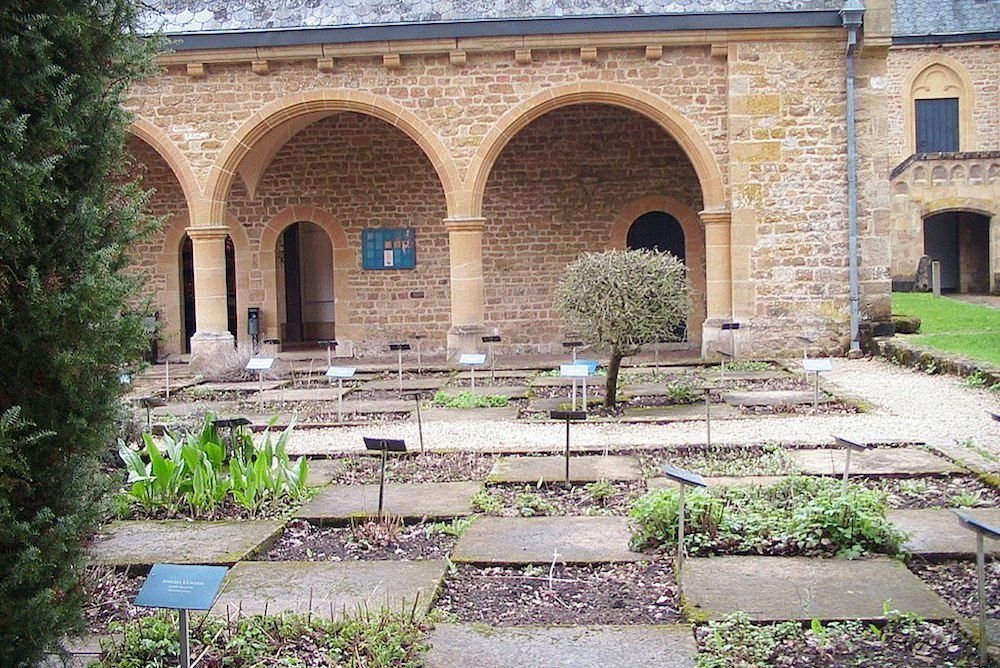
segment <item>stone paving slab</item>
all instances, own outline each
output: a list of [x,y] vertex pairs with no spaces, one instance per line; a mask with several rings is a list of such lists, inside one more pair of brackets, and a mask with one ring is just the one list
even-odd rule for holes
[[283,380],[265,380],[262,385],[256,378],[255,380],[226,382],[209,382],[196,386],[199,390],[219,392],[232,392],[236,391],[240,392],[255,393],[259,392],[262,386],[265,391],[277,389],[289,381]]
[[[570,410],[573,406],[572,398],[569,395],[564,397],[543,397],[531,399],[529,403],[529,410],[536,412],[546,412],[556,410]],[[588,391],[588,403],[591,407],[596,406],[602,403],[604,399],[595,397]],[[583,410],[583,400],[582,393],[578,391],[576,405],[576,410]]]
[[328,485],[338,476],[342,469],[343,465],[340,460],[332,459],[307,459],[308,463],[307,487],[322,487]]
[[[699,403],[663,406],[645,406],[626,408],[624,415],[627,419],[641,421],[647,420],[652,421],[676,421],[705,420],[705,407],[703,401]],[[731,418],[739,415],[737,409],[726,404],[713,403],[711,407],[711,416],[713,420]]]
[[[421,419],[425,422],[485,422],[512,421],[516,419],[518,411],[517,406],[509,406],[501,408],[485,408],[465,409],[443,408],[421,408]],[[415,412],[410,419],[415,422],[416,418]]]
[[709,619],[719,619],[735,611],[745,611],[755,620],[766,621],[789,620],[877,620],[885,618],[884,603],[890,601],[891,609],[918,614],[930,620],[956,618],[957,614],[898,559],[864,559],[858,560],[748,556],[733,557],[693,558],[686,560],[683,577],[684,593],[690,603]]
[[[404,378],[402,382],[403,391],[436,390],[443,388],[449,381],[450,379],[446,377],[428,377],[426,378]],[[398,390],[400,386],[399,380],[394,377],[390,379],[365,381],[360,388],[367,391],[378,391],[382,390],[393,391]]]
[[723,375],[717,367],[712,369],[707,369],[703,371],[703,375],[706,379],[717,380],[737,380],[756,381],[786,378],[793,377],[788,372],[776,369],[772,370],[748,371],[731,371],[727,369]]
[[626,397],[654,396],[658,397],[667,396],[671,393],[672,386],[669,383],[657,382],[629,384],[625,386],[622,392]]
[[239,609],[243,615],[263,614],[266,606],[269,615],[286,611],[301,614],[311,611],[322,617],[338,619],[344,614],[356,614],[359,607],[374,612],[381,608],[397,611],[413,609],[415,600],[417,612],[422,615],[428,611],[435,592],[445,574],[446,564],[439,560],[407,561],[358,561],[336,562],[241,562],[229,571],[220,595],[212,609],[213,614],[224,615],[228,609],[232,614]]
[[692,628],[684,625],[638,626],[531,627],[496,628],[464,624],[437,624],[429,639],[431,646],[426,658],[427,668],[538,668],[542,666],[549,668],[686,668],[695,666],[696,645]]
[[[557,482],[565,482],[565,456],[512,456],[498,458],[488,478],[490,482],[518,483]],[[583,455],[570,457],[570,480],[574,482],[592,482],[602,480],[638,480],[643,478],[641,467],[637,458],[623,455]]]
[[[566,387],[571,389],[574,379],[570,377],[554,376],[546,376],[533,379],[530,384],[533,387]],[[591,375],[587,377],[588,387],[596,385],[604,386],[606,380],[606,376]],[[578,388],[582,387],[582,379],[576,378]]]
[[[274,390],[269,390],[259,394],[258,397],[262,397],[266,401],[311,401],[320,402],[331,401],[336,402],[341,394],[336,385],[331,387],[309,388],[285,388]],[[344,396],[348,395],[352,390],[352,388],[345,387],[343,391]]]
[[88,550],[91,561],[104,565],[145,565],[157,563],[198,564],[231,564],[250,557],[280,532],[284,522],[275,520],[231,521],[203,521],[164,520],[160,521],[125,521],[115,522],[102,529],[100,535]]
[[[506,369],[496,368],[493,374],[493,378],[504,379],[511,379],[519,382],[534,377],[538,371],[517,369]],[[488,365],[484,368],[477,368],[475,375],[477,379],[492,377]],[[468,382],[471,377],[471,372],[467,370],[461,370],[454,376],[455,380]]]
[[[859,474],[874,476],[911,476],[916,475],[959,472],[960,468],[944,459],[922,449],[914,447],[901,447],[899,448],[882,448],[852,453],[850,475]],[[846,456],[846,450],[838,448],[828,449],[793,449],[787,451],[787,455],[792,462],[800,468],[802,473],[814,475],[843,475]]]
[[409,412],[414,410],[414,402],[409,400],[348,400],[344,401],[344,413],[354,413],[369,414],[380,413]]
[[[896,526],[908,534],[909,538],[904,547],[915,554],[928,557],[966,557],[975,555],[976,543],[975,533],[963,527],[953,511],[949,509],[907,509],[888,511],[887,516]],[[987,522],[994,526],[1000,526],[1000,509],[991,508],[987,509],[963,509],[962,512]],[[1000,542],[986,539],[985,548],[989,554],[1000,555]]]
[[[480,482],[446,482],[444,483],[386,484],[384,494],[384,511],[389,515],[402,517],[406,519],[448,519],[472,514],[471,497],[482,488]],[[377,484],[358,485],[331,485],[297,511],[294,516],[319,523],[337,523],[356,518],[375,516],[377,512],[379,488]]]
[[507,518],[495,517],[481,517],[476,519],[457,542],[451,560],[459,562],[513,564],[518,563],[548,564],[555,559],[562,563],[600,563],[650,560],[650,556],[629,550],[630,533],[627,519],[622,517],[572,517]]
[[[240,414],[238,410],[239,403],[232,401],[213,401],[207,400],[175,402],[172,398],[167,405],[152,409],[152,417],[175,416],[185,416],[199,412],[226,416]],[[143,418],[145,412],[142,408]]]
[[[511,399],[522,399],[526,398],[530,388],[524,385],[486,386],[477,384],[475,391],[478,394],[493,396],[506,396]],[[460,385],[455,385],[442,389],[441,392],[449,396],[454,396],[463,392],[472,391],[468,381]]]
[[[775,407],[813,404],[814,393],[806,391],[797,391],[775,390],[773,391],[751,391],[727,392],[722,394],[723,401],[730,405],[751,407],[760,406],[771,406]],[[818,403],[828,403],[829,398],[821,394]]]
[[[785,479],[785,476],[719,476],[715,477],[704,477],[709,488],[718,487],[750,486],[763,487],[768,487],[778,483]],[[669,478],[661,477],[647,479],[647,488],[651,490],[677,486],[677,482]]]

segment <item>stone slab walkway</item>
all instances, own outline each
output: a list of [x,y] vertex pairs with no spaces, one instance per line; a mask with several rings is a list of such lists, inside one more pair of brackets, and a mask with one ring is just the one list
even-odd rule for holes
[[695,666],[696,643],[690,626],[625,626],[489,628],[478,625],[437,624],[429,639],[431,647],[426,659],[428,668],[540,668],[686,668]]
[[[910,536],[904,547],[913,553],[929,557],[967,557],[975,554],[976,546],[975,533],[963,527],[953,511],[948,509],[917,509],[915,510],[890,510],[887,514],[888,519]],[[1000,509],[964,509],[960,511],[1000,527]],[[1000,541],[993,541],[986,539],[985,546],[987,552],[994,555],[1000,555]]]
[[[774,391],[753,391],[727,392],[722,395],[722,399],[728,404],[735,406],[757,407],[762,406],[792,406],[813,404],[814,392],[798,391],[788,391],[776,390]],[[827,403],[830,399],[821,394],[819,403]]]
[[373,414],[382,413],[404,413],[413,411],[415,408],[414,402],[409,400],[395,399],[397,400],[345,400],[343,409],[345,413]]
[[[488,479],[491,482],[514,483],[561,482],[565,481],[565,458],[561,456],[536,456],[532,457],[501,457],[495,463]],[[598,456],[570,456],[570,481],[575,482],[591,482],[601,480],[639,480],[643,477],[638,458],[618,455]]]
[[114,522],[103,529],[101,534],[88,551],[91,561],[104,565],[145,565],[157,563],[196,564],[231,564],[250,557],[280,532],[283,522],[275,520],[233,521],[201,521],[166,520],[162,521],[128,521]]
[[900,561],[889,559],[850,560],[749,556],[736,557],[693,558],[686,561],[683,576],[683,588],[688,600],[710,619],[718,619],[734,611],[743,610],[756,620],[765,621],[790,620],[877,620],[885,618],[883,604],[890,600],[891,609],[918,614],[930,620],[956,618],[956,613]]
[[339,460],[335,459],[308,459],[308,465],[307,486],[312,487],[322,487],[331,483],[340,473],[343,467],[343,463]]
[[[926,474],[953,473],[960,471],[959,467],[938,456],[917,447],[903,447],[899,448],[880,448],[872,450],[852,453],[850,475],[859,474],[874,476],[909,476]],[[810,449],[792,450],[787,453],[790,460],[799,467],[802,473],[814,475],[843,475],[846,456],[846,450],[837,448],[829,449]]]
[[[525,399],[530,389],[527,385],[485,386],[477,383],[474,393],[489,396],[506,396],[510,399]],[[468,381],[465,381],[461,384],[451,386],[440,390],[444,395],[455,396],[463,392],[468,392],[473,391]],[[482,379],[477,373],[477,381]]]
[[285,611],[302,614],[311,611],[319,616],[338,619],[345,613],[356,613],[359,607],[374,612],[382,607],[396,611],[413,609],[415,600],[418,613],[425,614],[429,609],[433,596],[445,573],[445,562],[437,560],[419,561],[272,562],[241,562],[229,571],[222,592],[211,611],[216,614],[234,613],[240,609],[244,615],[261,614],[267,607],[268,615]]
[[[482,488],[479,482],[447,482],[443,483],[402,484],[386,484],[383,501],[385,514],[409,519],[448,519],[472,514],[471,497]],[[329,486],[295,513],[296,517],[319,523],[342,523],[354,518],[373,517],[377,514],[379,485],[375,484]]]
[[[266,391],[257,395],[267,401],[284,401],[288,402],[295,401],[334,402],[338,400],[340,392],[335,384],[331,387],[301,388],[285,388]],[[353,389],[345,387],[343,393],[346,397]]]
[[[464,409],[442,408],[421,408],[421,419],[427,422],[452,422],[458,420],[469,423],[478,422],[513,421],[517,415],[517,406],[509,406],[500,408],[484,408]],[[411,416],[411,420],[416,421],[415,413]]]
[[451,560],[458,562],[511,564],[522,563],[548,564],[555,560],[561,563],[600,563],[650,560],[651,556],[633,552],[629,548],[630,532],[626,518],[617,517],[553,517],[519,518],[482,517],[476,519],[457,542]]
[[[450,379],[445,377],[429,377],[425,378],[404,378],[402,381],[402,387],[403,391],[437,390],[442,388],[448,383]],[[367,391],[394,391],[400,389],[400,381],[395,377],[390,379],[365,381],[360,388]]]
[[[718,487],[750,486],[761,487],[767,487],[778,483],[785,479],[785,476],[720,476],[716,477],[704,477],[709,488]],[[647,480],[647,488],[651,490],[669,487],[676,487],[678,483],[671,479],[663,477],[658,477]]]

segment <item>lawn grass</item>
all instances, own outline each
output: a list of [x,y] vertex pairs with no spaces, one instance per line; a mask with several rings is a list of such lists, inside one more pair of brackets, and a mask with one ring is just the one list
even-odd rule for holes
[[1000,365],[1000,310],[980,305],[963,302],[946,297],[934,298],[930,293],[893,293],[893,312],[897,314],[915,316],[921,319],[920,334],[908,335],[908,339],[918,344]]

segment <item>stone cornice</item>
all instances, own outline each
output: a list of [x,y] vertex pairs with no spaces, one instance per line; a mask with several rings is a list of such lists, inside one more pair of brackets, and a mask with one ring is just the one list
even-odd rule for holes
[[707,210],[699,213],[699,217],[705,225],[728,225],[731,221],[731,211],[727,210]]
[[192,240],[201,239],[206,240],[224,238],[230,234],[230,229],[226,226],[193,226],[186,228],[185,232]]
[[455,217],[453,218],[446,218],[442,220],[448,232],[481,232],[485,229],[486,219],[479,217]]

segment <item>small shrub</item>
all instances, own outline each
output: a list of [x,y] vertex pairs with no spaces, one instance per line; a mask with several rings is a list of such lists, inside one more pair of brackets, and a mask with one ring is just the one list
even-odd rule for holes
[[373,519],[361,522],[351,522],[350,533],[348,540],[366,549],[392,546],[397,543],[399,534],[403,527],[403,520],[399,517],[384,516],[380,519]]
[[678,379],[667,384],[667,395],[674,404],[691,404],[697,402],[700,398],[694,382],[684,379]]
[[501,512],[505,506],[500,496],[490,490],[484,489],[473,495],[470,502],[472,507],[481,512],[489,514],[495,514]]
[[539,515],[549,515],[556,514],[557,510],[555,506],[537,494],[528,492],[517,494],[514,501],[515,505],[522,517],[529,517]]
[[445,536],[456,537],[461,537],[472,523],[472,518],[465,517],[456,518],[449,522],[435,522],[427,526],[427,534],[429,535],[437,533]]
[[988,380],[984,373],[980,370],[977,370],[971,374],[970,374],[963,379],[962,384],[967,387],[975,389],[980,389],[986,387]]
[[506,407],[511,399],[505,395],[485,395],[465,390],[455,394],[450,394],[439,390],[434,396],[432,402],[437,407],[464,409],[483,408],[495,408]]
[[964,491],[952,496],[951,502],[954,506],[962,508],[970,508],[985,505],[985,502],[979,489],[971,492]]
[[603,502],[610,498],[615,492],[614,485],[605,480],[590,483],[585,486],[585,490],[591,499],[598,502]]
[[770,362],[759,360],[733,360],[725,364],[726,371],[741,372],[766,371],[774,369],[774,365]]
[[[881,494],[857,485],[849,485],[846,495],[842,493],[840,481],[825,478],[793,477],[769,487],[728,487],[711,492],[697,488],[686,493],[686,523],[685,546],[691,554],[736,553],[796,554],[856,558],[870,552],[897,553],[905,537],[886,517],[886,509]],[[662,545],[676,546],[676,530],[678,515],[678,490],[670,488],[650,492],[636,501],[630,513],[634,525],[633,542],[639,548]]]

